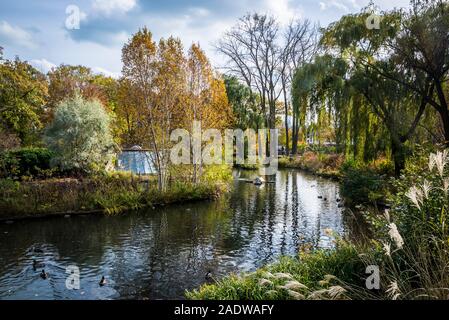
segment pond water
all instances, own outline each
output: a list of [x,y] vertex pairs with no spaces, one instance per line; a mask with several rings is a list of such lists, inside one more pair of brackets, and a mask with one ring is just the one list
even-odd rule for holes
[[[239,180],[239,178],[253,178],[257,173],[235,171],[234,188],[229,194],[217,201],[191,203],[124,214],[112,217],[98,216],[85,216],[16,222],[10,225],[0,224],[0,299],[182,299],[185,291],[196,288],[207,281],[205,275],[210,271],[214,278],[219,278],[231,272],[252,271],[263,265],[274,261],[281,255],[294,255],[302,245],[306,244],[318,248],[329,248],[335,244],[326,229],[332,229],[335,233],[351,236],[351,221],[338,206],[339,190],[337,183],[293,170],[280,170],[274,179],[275,183],[259,187]],[[71,265],[80,269],[80,290],[70,290],[66,289],[67,269]],[[45,265],[49,278],[45,280],[40,278],[41,266],[35,271],[32,264],[34,259]],[[100,287],[99,282],[103,274],[107,280],[107,286]]]

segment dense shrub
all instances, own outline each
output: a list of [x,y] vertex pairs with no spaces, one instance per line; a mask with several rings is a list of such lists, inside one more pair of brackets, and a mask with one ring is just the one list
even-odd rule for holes
[[280,158],[278,163],[280,168],[298,168],[316,174],[326,177],[333,178],[340,178],[340,169],[344,159],[342,155],[333,153],[327,154],[308,151],[303,154],[303,155],[295,157],[284,157]]
[[50,165],[53,153],[47,149],[43,148],[24,148],[17,150],[11,151],[0,154],[0,173],[1,177],[6,178],[19,179],[25,177],[45,177],[51,174],[52,172]]
[[90,101],[85,100],[79,94],[62,102],[61,102],[56,110],[53,122],[46,130],[45,139],[48,146],[55,154],[54,163],[64,171],[69,170],[81,172],[90,172],[98,170],[104,170],[111,161],[113,156],[114,144],[110,128],[111,119],[99,101],[95,100]]
[[379,173],[379,169],[375,168],[349,160],[344,163],[342,167],[342,171],[341,190],[342,194],[346,199],[348,204],[375,204],[378,202],[383,202],[388,192],[387,182],[388,177]]

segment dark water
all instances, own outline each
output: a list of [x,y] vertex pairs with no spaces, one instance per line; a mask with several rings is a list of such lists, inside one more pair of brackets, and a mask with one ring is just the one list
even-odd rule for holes
[[[252,271],[282,255],[294,255],[302,244],[310,244],[315,247],[333,247],[333,239],[328,236],[326,230],[328,228],[341,235],[349,233],[349,223],[336,202],[339,192],[338,185],[334,182],[308,175],[292,170],[278,171],[275,184],[269,184],[259,187],[236,180],[234,189],[230,194],[218,201],[187,204],[126,214],[113,217],[91,216],[16,222],[10,225],[0,224],[0,299],[182,299],[185,290],[196,288],[206,282],[205,275],[210,270],[216,279],[231,272]],[[77,266],[80,270],[80,290],[66,290],[67,266]],[[32,266],[33,259],[43,263],[50,279],[42,280]],[[109,283],[102,288],[97,284],[103,274]],[[236,176],[242,177],[255,174],[235,172]],[[44,252],[34,252],[33,248],[39,248]],[[319,194],[328,200],[318,199]]]

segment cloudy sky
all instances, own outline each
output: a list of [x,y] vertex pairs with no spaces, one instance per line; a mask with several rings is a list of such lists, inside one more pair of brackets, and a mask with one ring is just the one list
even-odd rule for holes
[[[193,42],[198,42],[206,50],[214,65],[218,67],[223,59],[214,52],[212,44],[245,13],[256,11],[277,16],[281,22],[286,22],[295,17],[306,18],[325,26],[345,14],[358,11],[369,3],[370,0],[193,0],[26,0],[4,0],[0,5],[0,45],[8,59],[18,55],[21,59],[29,61],[39,69],[46,72],[53,66],[63,63],[76,65],[80,64],[92,68],[95,72],[118,77],[121,70],[121,49],[126,40],[141,27],[146,26],[153,32],[155,39],[172,35],[181,38],[186,48]],[[408,5],[409,0],[374,0],[376,4],[383,9]],[[79,9],[80,29],[70,29],[65,26],[76,26],[71,18],[75,12],[69,10],[75,6]]]

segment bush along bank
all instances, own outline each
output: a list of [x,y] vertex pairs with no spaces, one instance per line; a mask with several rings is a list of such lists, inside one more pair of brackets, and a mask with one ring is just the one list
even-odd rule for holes
[[349,159],[345,159],[344,155],[332,153],[319,153],[312,151],[306,151],[303,155],[295,157],[281,157],[279,160],[279,168],[288,168],[299,169],[315,175],[339,181],[341,186],[341,193],[346,201],[346,206],[352,207],[361,205],[385,207],[390,190],[390,180],[394,174],[394,167],[391,161],[383,158],[373,161],[367,164]]
[[23,182],[6,179],[0,180],[0,220],[6,220],[67,214],[101,213],[110,214],[116,214],[129,210],[133,210],[148,207],[193,201],[214,199],[218,197],[229,188],[229,180],[232,176],[229,169],[220,169],[226,172],[219,175],[206,172],[205,177],[201,183],[195,184],[190,182],[173,179],[166,191],[162,192],[158,190],[156,181],[151,177],[140,177],[126,173],[106,173],[80,179],[71,178],[59,179],[51,179]]
[[[296,257],[282,259],[253,273],[229,276],[211,285],[205,285],[197,290],[185,293],[189,299],[250,299],[254,300],[275,299],[313,300],[330,299],[395,299],[447,299],[449,290],[449,277],[447,277],[447,267],[449,263],[449,214],[449,151],[433,153],[423,166],[416,166],[423,161],[415,158],[404,171],[401,177],[394,181],[395,193],[391,196],[392,208],[381,215],[366,211],[373,235],[370,241],[362,243],[348,243],[339,239],[335,248],[331,250],[303,251]],[[378,281],[366,281],[375,273],[378,277]]]
[[278,164],[279,168],[283,168],[300,169],[307,172],[320,176],[327,178],[338,180],[341,178],[341,174],[340,169],[343,162],[343,156],[338,154],[329,154],[312,152],[308,151],[303,154],[304,155],[293,157],[281,157]]

